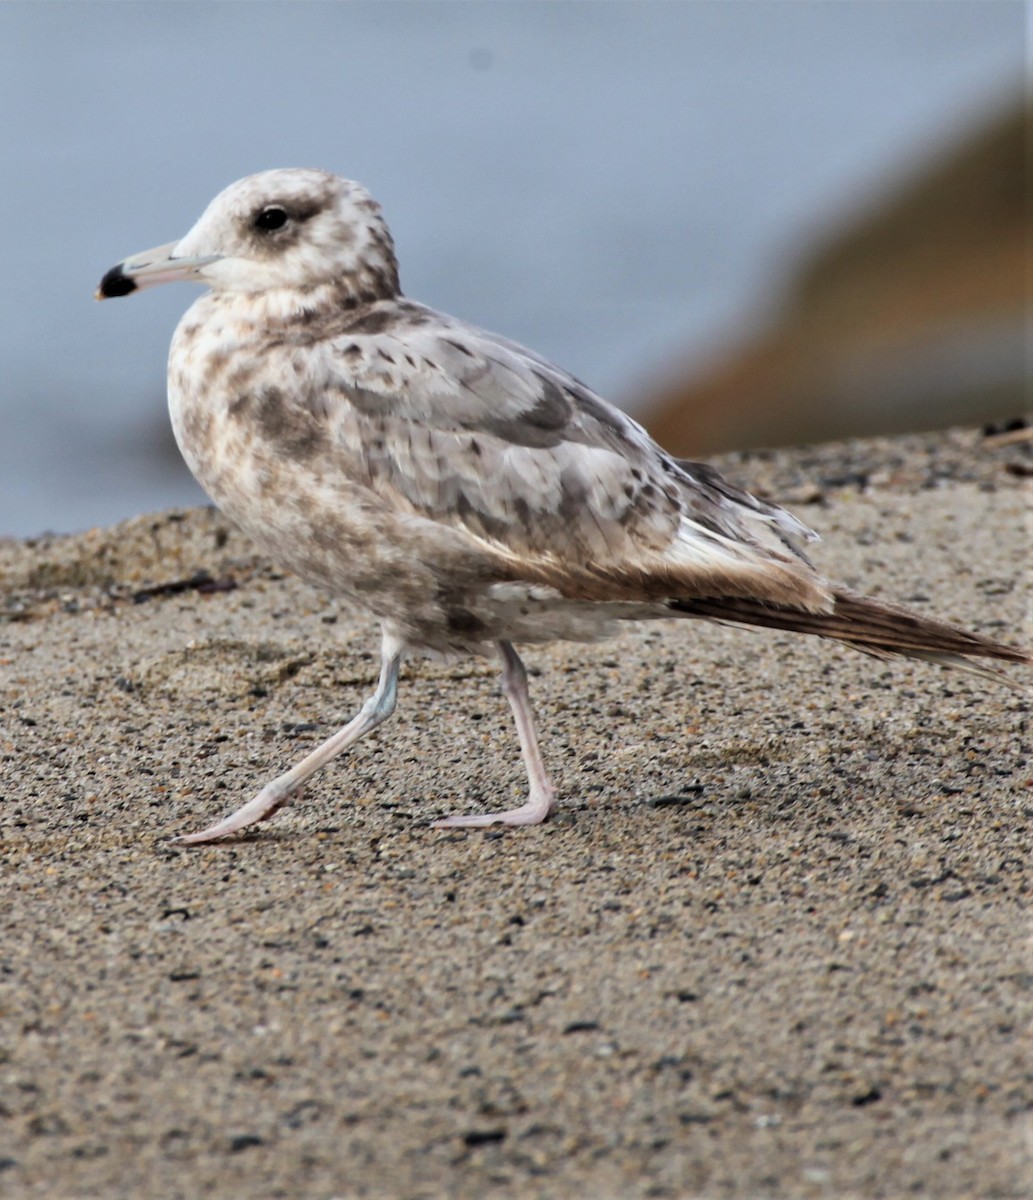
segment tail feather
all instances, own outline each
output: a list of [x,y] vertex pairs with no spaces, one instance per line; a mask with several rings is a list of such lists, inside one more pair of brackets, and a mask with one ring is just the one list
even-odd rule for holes
[[815,613],[735,597],[670,601],[670,611],[693,617],[799,632],[843,642],[857,649],[880,657],[905,656],[963,669],[999,680],[1003,678],[1000,674],[968,660],[986,658],[1031,665],[1033,658],[1029,653],[937,620],[928,618],[901,607],[835,588],[832,611]]

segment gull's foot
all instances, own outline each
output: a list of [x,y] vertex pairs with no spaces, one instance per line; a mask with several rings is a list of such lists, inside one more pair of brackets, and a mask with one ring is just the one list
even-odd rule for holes
[[200,832],[179,836],[169,840],[176,845],[197,845],[220,839],[268,819],[292,800],[300,797],[304,789],[300,786],[292,790],[285,789],[277,779],[268,784],[249,802],[228,816]]
[[448,828],[483,828],[498,824],[509,826],[528,826],[543,823],[555,806],[555,797],[550,793],[537,797],[532,797],[523,805],[517,808],[499,813],[486,813],[466,815],[454,815],[433,822],[431,828],[439,829]]

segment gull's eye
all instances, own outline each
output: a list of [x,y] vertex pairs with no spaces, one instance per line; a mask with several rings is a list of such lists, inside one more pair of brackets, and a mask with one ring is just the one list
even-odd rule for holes
[[288,222],[288,214],[282,206],[276,205],[269,205],[256,214],[253,220],[253,224],[256,229],[265,232],[278,230]]

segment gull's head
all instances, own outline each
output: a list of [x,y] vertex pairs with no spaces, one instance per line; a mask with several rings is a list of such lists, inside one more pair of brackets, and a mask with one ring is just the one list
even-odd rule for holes
[[252,175],[233,184],[217,195],[183,239],[130,257],[107,272],[97,290],[97,299],[121,296],[146,287],[179,280],[201,281],[216,292],[260,293],[274,290],[291,290],[304,294],[329,283],[368,301],[399,295],[398,275],[392,240],[377,203],[361,185],[317,169],[278,169]]

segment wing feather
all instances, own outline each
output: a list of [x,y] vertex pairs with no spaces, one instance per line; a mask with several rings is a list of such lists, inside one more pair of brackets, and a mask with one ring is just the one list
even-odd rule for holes
[[[827,604],[827,593],[807,564],[786,551],[808,533],[793,517],[728,485],[709,467],[671,460],[638,425],[574,378],[516,344],[406,301],[398,305],[393,322],[377,320],[375,333],[352,329],[319,344],[318,367],[308,402],[328,424],[339,468],[403,513],[457,529],[509,561],[521,563],[521,576],[561,585],[567,594],[604,594],[606,586],[626,594],[707,595],[719,591],[796,600],[816,609]],[[773,524],[785,544],[765,545],[762,531]]]

